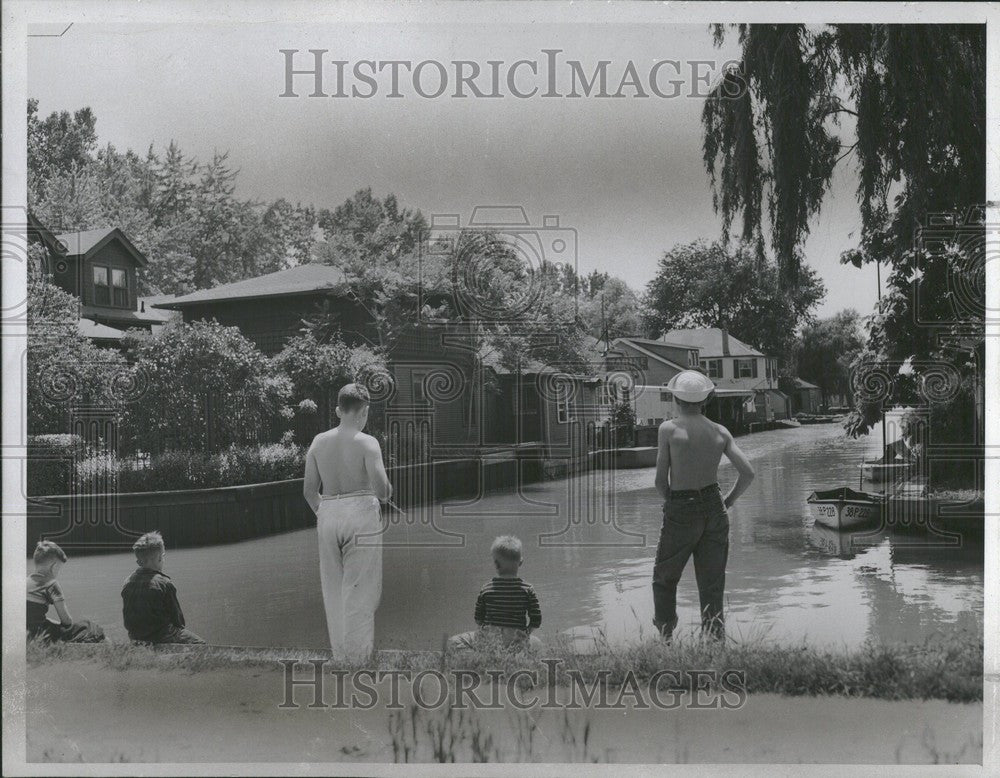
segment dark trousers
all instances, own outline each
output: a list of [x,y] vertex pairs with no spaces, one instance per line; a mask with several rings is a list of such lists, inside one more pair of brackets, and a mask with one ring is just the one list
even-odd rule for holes
[[653,576],[654,624],[664,636],[669,638],[678,622],[676,607],[676,589],[688,559],[693,555],[702,616],[702,628],[712,636],[720,638],[724,636],[723,601],[729,543],[728,539],[729,521],[720,491],[716,485],[699,491],[672,492],[668,494],[663,510],[663,523],[657,550]]
[[82,620],[76,621],[69,625],[65,625],[46,619],[45,621],[28,627],[29,637],[54,642],[93,643],[103,642],[106,638],[103,629],[98,625],[88,620]]

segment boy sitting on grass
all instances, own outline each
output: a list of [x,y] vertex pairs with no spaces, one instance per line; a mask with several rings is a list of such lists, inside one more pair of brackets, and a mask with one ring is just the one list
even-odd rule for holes
[[175,587],[168,576],[162,573],[165,551],[164,541],[159,532],[153,531],[141,536],[133,545],[138,567],[125,581],[122,590],[124,623],[131,641],[158,644],[201,644],[205,641],[185,628],[185,620],[178,601]]
[[[74,622],[68,611],[61,588],[56,579],[62,566],[68,560],[65,552],[53,541],[40,541],[33,552],[34,572],[27,577],[27,630],[29,638],[38,638],[44,641],[56,641],[80,643],[95,643],[104,641],[105,636],[101,627],[86,620]],[[54,607],[59,618],[59,622],[50,621],[47,617],[49,606]]]
[[517,575],[523,560],[521,540],[513,536],[507,535],[496,538],[492,545],[491,550],[497,575],[482,587],[476,602],[474,617],[479,629],[454,636],[449,640],[449,648],[456,650],[483,648],[490,643],[517,650],[530,646],[534,648],[541,646],[541,641],[530,633],[541,625],[541,614],[538,599],[532,587]]

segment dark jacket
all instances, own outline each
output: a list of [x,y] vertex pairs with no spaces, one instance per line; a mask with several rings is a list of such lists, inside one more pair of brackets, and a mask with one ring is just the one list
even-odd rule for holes
[[185,620],[179,604],[175,587],[168,576],[158,571],[140,567],[133,572],[125,581],[121,592],[123,600],[123,620],[131,640],[142,641],[153,641],[166,630],[185,627]]

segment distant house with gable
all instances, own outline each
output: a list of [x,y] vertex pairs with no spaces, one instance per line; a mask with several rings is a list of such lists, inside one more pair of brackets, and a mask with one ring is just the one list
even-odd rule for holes
[[138,295],[139,274],[147,263],[146,257],[120,228],[108,227],[55,234],[29,213],[28,226],[28,240],[45,246],[46,258],[41,270],[51,282],[78,298],[80,302],[78,331],[100,346],[118,346],[125,330],[131,328],[150,330],[162,323],[162,315],[147,312]]

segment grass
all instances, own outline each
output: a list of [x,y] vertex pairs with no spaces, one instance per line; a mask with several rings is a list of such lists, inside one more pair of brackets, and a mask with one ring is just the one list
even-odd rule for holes
[[[676,670],[674,678],[662,678],[659,689],[695,689],[699,680],[692,671],[741,671],[747,693],[770,693],[786,695],[832,695],[896,700],[941,699],[956,702],[974,702],[983,700],[983,630],[959,629],[929,638],[920,644],[870,642],[857,649],[830,649],[799,645],[779,645],[759,636],[722,643],[701,640],[695,635],[677,637],[671,646],[653,637],[615,646],[599,635],[592,649],[582,654],[569,643],[550,644],[538,653],[515,653],[497,646],[471,652],[441,654],[434,652],[379,652],[375,669],[418,670],[433,668],[470,670],[484,674],[488,671],[536,670],[539,684],[546,684],[548,670],[541,660],[561,659],[556,678],[559,684],[570,683],[568,672],[576,672],[587,684],[602,676],[610,689],[620,686],[630,672],[640,684],[662,669]],[[29,667],[87,658],[119,671],[153,669],[195,673],[241,666],[275,670],[279,659],[298,659],[303,662],[323,656],[322,652],[304,649],[205,647],[190,650],[107,643],[86,646],[32,642],[28,643],[27,660]],[[326,669],[361,669],[331,661]],[[531,680],[522,676],[519,681],[530,685]]]

